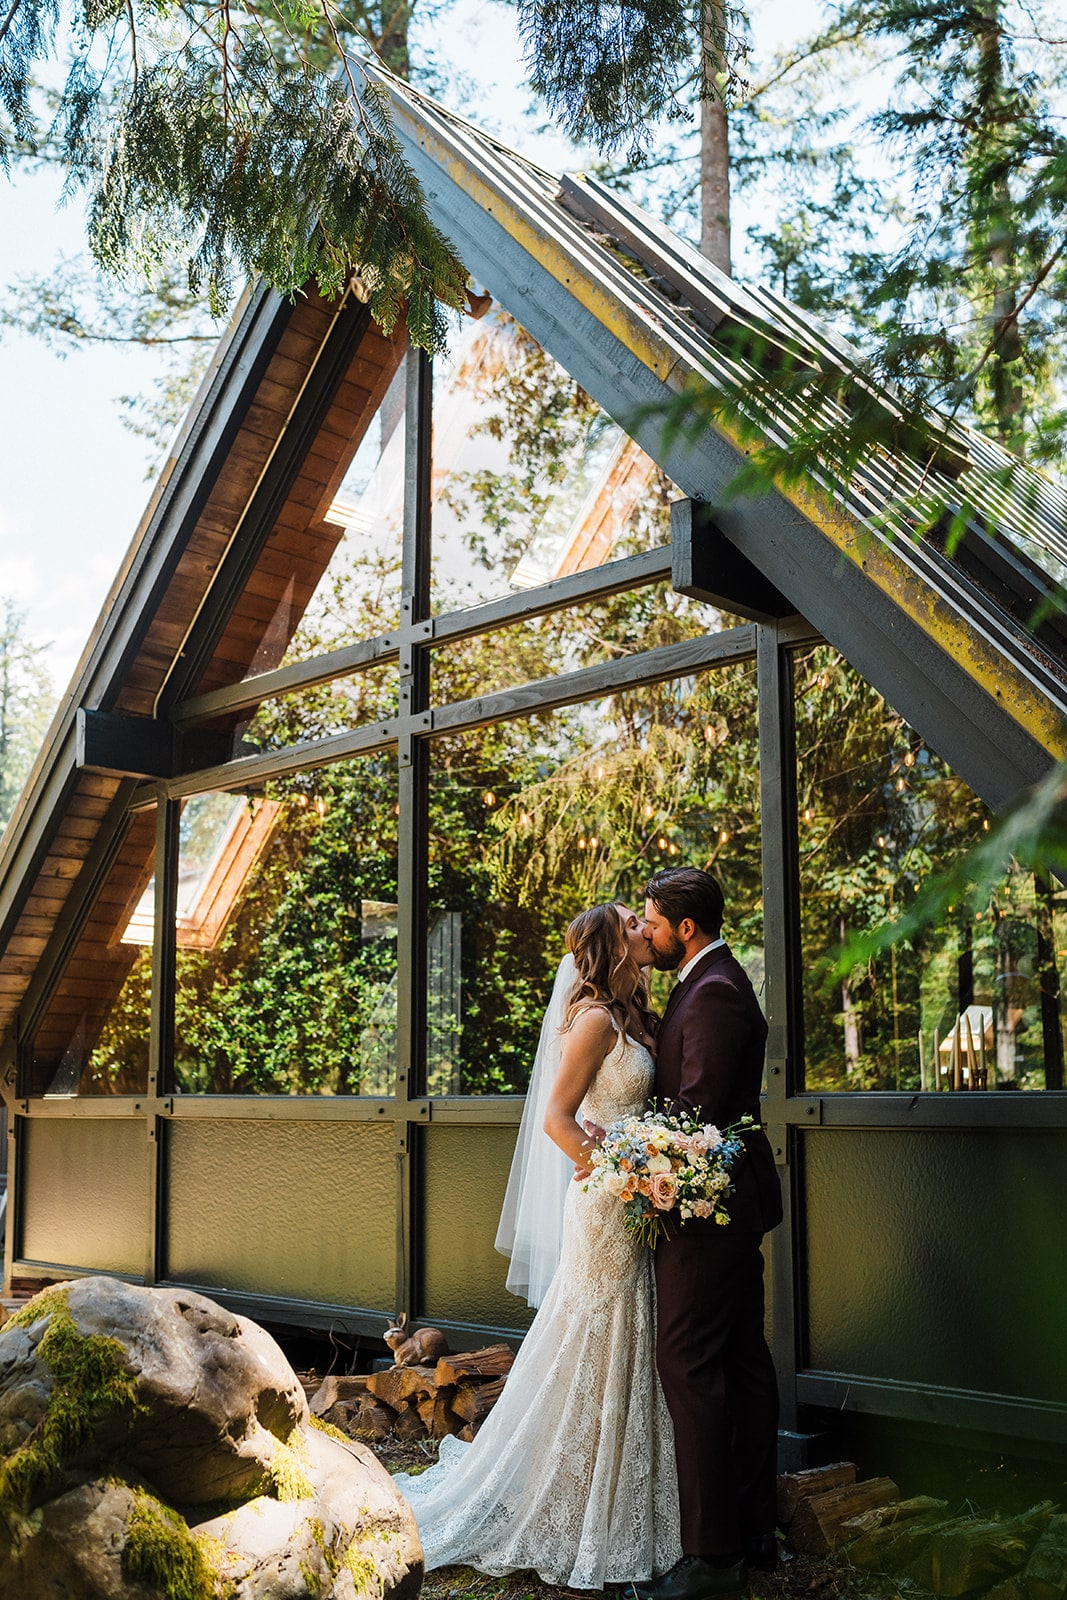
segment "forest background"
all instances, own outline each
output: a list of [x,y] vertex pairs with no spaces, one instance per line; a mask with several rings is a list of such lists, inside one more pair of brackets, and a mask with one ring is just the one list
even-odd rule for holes
[[[561,160],[534,150],[530,133],[501,127],[501,134],[553,166],[594,165],[694,239],[722,269],[765,280],[857,340],[874,374],[901,382],[918,414],[931,400],[1054,468],[1062,464],[1065,253],[1061,211],[1067,180],[1065,41],[1032,8],[1004,0],[862,0],[813,15],[808,36],[781,47],[776,16],[658,2],[637,10],[660,26],[628,37],[626,71],[618,71],[617,41],[598,6],[518,6],[531,48],[534,83],[559,125],[604,149]],[[25,104],[7,78],[6,149],[15,173],[73,172],[95,191],[95,265],[71,261],[11,283],[0,307],[0,327],[60,354],[102,345],[142,347],[163,355],[152,393],[127,402],[127,420],[156,447],[168,436],[211,346],[243,266],[259,267],[287,287],[308,265],[286,259],[268,225],[261,248],[254,193],[244,215],[217,216],[208,198],[183,237],[138,166],[147,149],[130,139],[121,183],[108,189],[111,142],[102,133],[117,81],[106,72],[61,94],[50,66]],[[844,903],[870,926],[893,910],[893,898],[947,864],[987,820],[975,802],[962,803],[949,775],[931,769],[927,815],[864,781],[829,820]],[[463,35],[488,8],[390,2],[385,6],[248,12],[314,66],[329,69],[342,42],[372,46],[390,66],[462,109],[486,99]],[[0,651],[0,800],[9,807],[47,704],[46,664],[34,626],[9,602]],[[863,753],[858,768],[917,755],[907,732],[830,662],[815,663],[819,749],[835,699],[845,703]],[[463,279],[431,238],[424,281],[398,277],[394,255],[380,258],[381,309],[387,316],[406,293],[409,327],[429,345],[442,336],[432,297],[455,304]],[[218,79],[193,73],[159,91],[191,124],[218,91]],[[360,149],[348,150],[352,192],[330,215],[361,228]],[[220,28],[223,60],[235,12],[211,7],[186,9],[206,38]],[[104,489],[82,483],[84,498],[106,500],[108,522],[120,524],[111,469]],[[37,417],[36,500],[47,449],[64,445]],[[12,19],[46,13],[39,0],[15,0],[3,25],[10,46]],[[851,914],[813,932],[816,950],[855,925]],[[91,17],[123,43],[124,14],[105,8]],[[850,1034],[848,985],[829,1027]],[[896,841],[910,863],[910,877],[886,860],[887,840]],[[850,1074],[866,1072],[859,1036],[845,1052]],[[387,133],[370,126],[366,137],[388,167]],[[893,998],[877,1031],[899,1031],[899,1003]],[[47,584],[62,591],[70,579],[53,560]],[[728,789],[746,774],[719,772],[730,823]],[[37,540],[22,537],[16,560],[32,560]],[[328,274],[344,264],[327,250],[316,263]],[[135,226],[143,212],[156,229],[149,239]],[[125,269],[120,287],[96,268]],[[59,107],[60,120],[47,132],[41,117]],[[30,37],[21,66],[34,66]],[[930,849],[932,812],[941,823]],[[83,523],[78,545],[93,547]]]

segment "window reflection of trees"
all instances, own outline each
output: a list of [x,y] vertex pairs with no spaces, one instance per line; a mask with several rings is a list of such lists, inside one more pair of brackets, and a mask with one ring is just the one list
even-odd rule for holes
[[935,874],[947,869],[990,823],[981,801],[837,653],[825,646],[799,656],[796,665],[800,898],[805,996],[806,1087],[817,1090],[860,1089],[936,1090],[1052,1087],[1063,1050],[1058,1003],[1057,954],[1067,954],[1067,922],[1060,895],[1017,867],[1001,882],[986,906],[964,916],[954,907],[944,919],[869,961],[828,992],[818,984],[819,961],[845,938],[898,916]]
[[[518,1092],[526,1085],[547,993],[562,950],[562,931],[578,910],[600,899],[619,898],[640,906],[649,874],[663,865],[687,863],[710,867],[723,878],[730,909],[730,938],[758,984],[762,983],[762,931],[755,667],[747,664],[632,690],[548,717],[513,722],[433,741],[431,773],[431,900],[435,917],[456,917],[461,1004],[453,1041],[457,1055],[435,1061],[431,1035],[431,1092]],[[660,978],[657,991],[661,1004],[668,984]]]

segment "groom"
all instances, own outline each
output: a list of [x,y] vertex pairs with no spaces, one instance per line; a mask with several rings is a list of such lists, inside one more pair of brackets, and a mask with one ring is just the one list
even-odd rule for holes
[[724,1127],[748,1113],[758,1124],[744,1136],[745,1150],[734,1171],[729,1226],[693,1217],[659,1244],[655,1253],[657,1300],[657,1365],[674,1428],[681,1513],[682,1559],[660,1579],[633,1585],[640,1600],[704,1600],[738,1591],[746,1584],[748,1564],[774,1568],[775,1486],[778,1403],[776,1376],[764,1334],[762,1234],[782,1221],[781,1193],[771,1148],[758,1120],[767,1026],[748,977],[721,937],[724,901],[718,882],[707,872],[683,867],[658,872],[647,885],[646,932],[657,969],[679,971],[659,1029],[653,1091],[658,1103]]

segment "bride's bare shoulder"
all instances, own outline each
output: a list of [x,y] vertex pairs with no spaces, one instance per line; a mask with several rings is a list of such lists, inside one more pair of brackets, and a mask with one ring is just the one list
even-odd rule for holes
[[619,1030],[611,1013],[605,1005],[592,1001],[580,1006],[572,1016],[567,1030],[578,1038],[590,1043],[614,1038]]

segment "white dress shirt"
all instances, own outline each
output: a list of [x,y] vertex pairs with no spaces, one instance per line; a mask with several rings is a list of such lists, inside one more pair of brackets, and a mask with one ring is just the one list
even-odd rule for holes
[[718,948],[723,947],[727,941],[721,936],[702,948],[687,961],[683,966],[678,969],[677,977],[679,982],[684,981],[706,955]]

